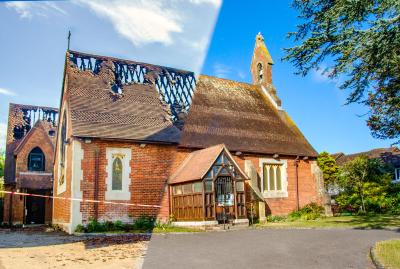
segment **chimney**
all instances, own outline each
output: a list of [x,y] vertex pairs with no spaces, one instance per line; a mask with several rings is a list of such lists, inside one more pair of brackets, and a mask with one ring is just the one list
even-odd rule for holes
[[259,32],[256,37],[256,40],[250,69],[251,69],[252,78],[255,85],[259,85],[265,90],[276,106],[281,107],[281,101],[277,95],[276,90],[273,84],[272,79],[272,67],[274,63],[266,46],[264,42],[264,38]]

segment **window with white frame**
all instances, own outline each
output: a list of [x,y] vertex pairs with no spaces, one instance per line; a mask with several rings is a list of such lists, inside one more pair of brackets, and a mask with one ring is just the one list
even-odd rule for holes
[[107,174],[107,180],[106,178],[107,189],[105,195],[105,200],[131,200],[131,195],[129,190],[130,180],[130,174],[131,170],[130,166],[131,156],[131,148],[106,148],[107,168],[106,166]]
[[395,168],[395,181],[400,181],[400,166],[399,168]]
[[262,190],[265,198],[272,198],[287,197],[287,172],[286,174],[287,162],[285,161],[280,161],[273,159],[267,159],[265,160],[260,160],[260,166],[262,173],[261,177],[262,181]]

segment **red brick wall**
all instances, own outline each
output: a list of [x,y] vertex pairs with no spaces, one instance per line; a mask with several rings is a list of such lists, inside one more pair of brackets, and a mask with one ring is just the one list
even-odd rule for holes
[[21,172],[28,172],[28,158],[29,154],[35,147],[39,147],[43,152],[45,156],[45,172],[49,173],[53,172],[54,147],[50,140],[46,131],[38,127],[33,128],[29,131],[32,132],[20,151],[17,156],[16,163],[16,177],[18,182],[19,174]]
[[[53,192],[54,196],[57,196],[67,198],[71,198],[71,188],[72,166],[72,144],[71,137],[72,131],[71,126],[70,115],[67,114],[67,132],[66,137],[71,141],[66,145],[65,156],[66,165],[65,170],[65,178],[66,190],[58,195],[59,183],[59,158],[60,148],[59,150],[60,143],[58,143],[55,151],[54,174]],[[69,200],[55,199],[53,201],[53,223],[57,224],[68,223],[70,222],[70,218],[71,204]],[[60,120],[57,140],[61,134],[60,130],[62,123]],[[63,111],[60,111],[60,119],[63,119]]]
[[[136,143],[114,142],[99,140],[92,140],[91,143],[81,143],[84,154],[82,162],[83,180],[80,184],[84,199],[95,199],[95,174],[96,152],[98,152],[99,163],[98,180],[98,200],[105,200],[107,171],[106,148],[131,148],[131,161],[130,188],[131,198],[128,203],[154,205],[161,205],[161,208],[150,208],[134,206],[98,204],[98,220],[104,220],[127,219],[127,217],[135,218],[144,215],[156,216],[166,220],[169,216],[169,198],[166,184],[168,179],[189,153],[188,150],[179,149],[172,145],[159,145],[147,144],[143,147]],[[288,158],[287,172],[288,180],[288,198],[266,199],[267,207],[270,213],[274,215],[282,215],[287,214],[296,208],[295,167],[295,158]],[[311,172],[311,166],[309,161],[300,160],[298,169],[299,181],[299,193],[300,207],[312,201],[319,201],[316,183]],[[271,156],[253,155],[247,155],[241,158],[235,156],[236,160],[244,171],[244,160],[250,160],[260,173],[259,158],[271,158]],[[95,203],[85,203],[81,202],[82,219],[84,223],[95,216]],[[65,215],[69,217],[69,207],[55,200],[54,205],[54,218],[62,219]],[[70,180],[67,180],[67,191],[63,195],[70,195]],[[73,164],[71,159],[68,164]]]
[[[134,218],[144,215],[155,216],[162,219],[167,219],[169,216],[169,203],[167,181],[171,174],[183,160],[188,153],[185,151],[177,151],[176,146],[168,145],[157,145],[147,144],[142,148],[140,144],[111,142],[96,140],[89,144],[82,143],[82,147],[84,152],[84,157],[82,162],[83,178],[81,185],[81,189],[84,199],[95,199],[95,194],[94,190],[95,182],[95,173],[96,151],[98,151],[99,160],[98,199],[104,200],[107,187],[106,182],[107,175],[106,168],[107,164],[106,153],[106,147],[117,148],[130,148],[132,156],[131,162],[130,187],[131,198],[130,203],[152,205],[161,205],[161,208],[153,208],[134,206],[98,204],[98,218],[102,220],[107,220],[130,217]],[[81,203],[81,209],[83,222],[87,221],[95,216],[95,205],[92,203]]]
[[[286,157],[287,163],[287,176],[288,184],[287,189],[288,193],[288,197],[282,198],[265,198],[267,214],[278,215],[285,215],[296,209],[297,202],[296,187],[296,176],[295,159],[292,157]],[[299,205],[301,207],[311,202],[323,203],[321,199],[318,195],[318,188],[317,183],[313,176],[311,169],[311,161],[300,160],[298,165],[299,191]],[[259,175],[261,175],[259,163],[260,158],[272,158],[272,156],[264,155],[266,156],[256,155],[246,155],[241,158],[235,156],[235,160],[244,171],[244,160],[251,160]]]
[[[12,195],[12,203],[11,216],[11,220],[12,224],[16,225],[17,224],[23,224],[24,210],[24,201],[23,196],[16,195]],[[3,222],[5,223],[9,223],[9,219],[10,205],[11,195],[7,194],[6,194],[4,198]],[[7,191],[16,191],[16,190],[13,186],[8,186],[4,189]]]
[[[53,169],[53,165],[54,147],[48,136],[48,132],[40,127],[34,127],[29,132],[29,137],[25,137],[24,144],[20,145],[21,149],[18,151],[18,155],[16,157],[16,187],[8,186],[7,189],[11,191],[30,192],[30,190],[23,189],[19,189],[19,180],[21,172],[28,172],[28,158],[30,151],[36,147],[40,147],[45,156],[45,173],[52,173]],[[12,199],[12,224],[22,224],[24,220],[24,196],[14,195]],[[10,196],[8,193],[5,197],[4,211],[3,216],[3,221],[7,223],[9,222],[9,216]],[[51,222],[52,201],[46,198],[45,207],[45,222],[47,223]],[[51,194],[50,190],[47,194]]]

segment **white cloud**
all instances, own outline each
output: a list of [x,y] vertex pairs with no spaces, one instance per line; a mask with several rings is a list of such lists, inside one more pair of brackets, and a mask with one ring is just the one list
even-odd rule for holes
[[215,63],[213,67],[214,75],[217,77],[223,78],[227,78],[232,72],[232,68],[226,65],[219,63]]
[[5,149],[6,141],[7,128],[7,124],[3,123],[0,123],[0,152],[3,149]]
[[222,2],[222,0],[188,0],[192,3],[195,4],[210,4],[214,5],[214,6],[219,8],[221,6]]
[[25,19],[29,19],[33,17],[34,16],[40,16],[47,17],[47,14],[56,12],[67,16],[67,12],[58,6],[56,3],[47,1],[40,1],[36,2],[36,1],[31,2],[23,1],[16,1],[14,2],[8,2],[6,3],[6,7],[13,9],[19,14],[21,18]]
[[181,33],[183,30],[183,23],[180,14],[170,6],[165,4],[165,1],[121,0],[110,1],[78,0],[79,3],[87,6],[99,16],[104,18],[110,21],[117,32],[136,46],[139,46],[144,44],[157,42],[167,45],[173,44],[172,33]]
[[15,93],[10,90],[4,88],[0,88],[0,94],[11,96],[15,96],[17,94]]

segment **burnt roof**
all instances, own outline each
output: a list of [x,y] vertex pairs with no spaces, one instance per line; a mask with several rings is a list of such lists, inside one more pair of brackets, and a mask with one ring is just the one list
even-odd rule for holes
[[290,118],[287,113],[274,107],[271,102],[261,91],[260,86],[202,75],[198,81],[189,114],[184,126],[180,146],[187,147],[203,148],[217,144],[225,144],[230,151],[234,151],[288,155],[317,156],[317,153],[304,137]]
[[[162,84],[162,80],[172,87],[177,87],[178,82],[188,78],[192,73],[185,71],[112,58],[85,54],[74,52],[70,52],[67,62],[67,73],[68,77],[67,90],[68,102],[72,125],[72,135],[79,137],[88,137],[168,143],[178,143],[180,138],[180,130],[174,125],[171,105],[176,103],[177,97],[161,98],[162,92],[157,87],[157,83]],[[120,88],[121,93],[111,90],[114,88]],[[173,86],[168,84],[174,82]]]
[[[9,106],[8,125],[6,141],[6,155],[4,171],[5,184],[11,184],[15,183],[15,177],[16,165],[14,155],[15,155],[15,151],[18,147],[25,139],[29,134],[33,128],[39,122],[42,124],[38,124],[47,130],[54,128],[55,131],[58,118],[58,109],[50,107],[33,105],[18,104],[10,103]],[[54,141],[54,138],[50,139]]]
[[[66,92],[72,124],[73,135],[79,137],[91,137],[107,139],[143,141],[159,143],[177,143],[184,148],[205,148],[218,144],[225,144],[229,150],[247,152],[289,155],[318,156],[316,152],[291,120],[285,111],[275,108],[259,86],[201,75],[197,84],[192,72],[172,68],[77,52],[69,51],[66,64],[67,75]],[[188,115],[182,124],[180,116],[180,112]],[[111,89],[122,89],[122,93],[117,93]]]

